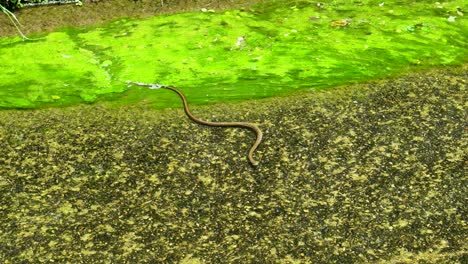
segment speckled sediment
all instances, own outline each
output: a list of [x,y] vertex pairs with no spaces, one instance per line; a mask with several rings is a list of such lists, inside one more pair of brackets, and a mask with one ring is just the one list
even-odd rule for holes
[[250,121],[258,123],[264,132],[264,140],[255,155],[261,164],[254,168],[247,161],[246,154],[255,137],[251,131],[235,128],[216,128],[199,126],[187,119],[181,108],[156,111],[143,107],[116,108],[104,105],[83,105],[70,108],[20,111],[0,111],[0,260],[4,263],[37,263],[54,261],[58,263],[387,263],[467,263],[467,179],[466,175],[467,125],[467,65],[458,68],[427,71],[398,78],[294,96],[233,104],[192,107],[194,114],[211,121]]

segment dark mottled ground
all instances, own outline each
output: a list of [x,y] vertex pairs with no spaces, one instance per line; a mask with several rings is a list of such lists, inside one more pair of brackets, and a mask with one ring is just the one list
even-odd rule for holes
[[467,263],[467,179],[465,170],[467,157],[467,65],[463,67],[420,73],[391,80],[294,96],[235,104],[194,107],[193,112],[206,119],[256,121],[264,131],[266,138],[255,155],[261,162],[257,168],[250,167],[245,155],[254,139],[253,133],[241,129],[204,127],[191,123],[181,109],[156,111],[142,107],[113,108],[105,105],[84,105],[71,108],[28,111],[0,111],[0,259],[5,263],[69,262],[74,263],[393,263]]

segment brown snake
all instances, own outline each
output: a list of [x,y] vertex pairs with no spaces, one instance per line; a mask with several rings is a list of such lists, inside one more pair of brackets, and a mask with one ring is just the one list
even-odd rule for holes
[[238,127],[247,128],[253,130],[256,134],[256,139],[254,143],[251,147],[248,153],[248,158],[250,162],[253,166],[257,166],[259,162],[253,158],[253,154],[261,142],[262,140],[263,134],[257,125],[252,123],[246,122],[212,122],[203,120],[196,117],[191,113],[189,109],[187,100],[184,94],[174,87],[154,84],[146,84],[144,83],[127,81],[128,84],[135,84],[141,86],[149,87],[151,89],[163,88],[168,89],[178,94],[182,100],[185,112],[188,117],[195,122],[204,125],[208,126],[223,127]]

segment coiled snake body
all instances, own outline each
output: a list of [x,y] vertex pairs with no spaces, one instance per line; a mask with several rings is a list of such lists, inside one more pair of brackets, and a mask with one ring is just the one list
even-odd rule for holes
[[182,99],[184,110],[187,116],[192,120],[197,123],[208,126],[221,127],[237,127],[246,128],[252,130],[256,133],[256,139],[254,143],[251,147],[248,153],[248,158],[251,164],[254,166],[258,165],[258,161],[253,158],[253,154],[261,142],[262,140],[263,134],[257,125],[253,123],[245,122],[212,122],[203,120],[196,117],[191,113],[189,109],[187,100],[184,94],[174,87],[170,86],[161,85],[153,84],[146,84],[144,83],[127,81],[128,84],[135,84],[141,86],[149,87],[151,89],[156,89],[161,88],[168,89],[178,94],[181,99]]

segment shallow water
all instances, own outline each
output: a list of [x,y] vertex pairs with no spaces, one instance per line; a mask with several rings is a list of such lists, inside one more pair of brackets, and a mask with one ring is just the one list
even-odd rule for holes
[[62,106],[83,102],[112,99],[124,104],[146,102],[158,107],[167,107],[178,103],[172,95],[129,88],[123,82],[127,80],[173,85],[185,91],[191,103],[199,104],[267,97],[290,93],[300,89],[318,89],[392,75],[410,69],[439,65],[458,64],[467,60],[467,23],[460,7],[463,1],[451,1],[440,4],[420,2],[405,6],[397,1],[381,3],[366,1],[350,4],[347,0],[321,5],[307,1],[280,1],[257,5],[249,9],[222,11],[211,10],[160,16],[142,20],[120,19],[101,27],[69,28],[44,35],[30,36],[34,41],[23,41],[18,37],[0,39],[1,75],[0,108],[28,108],[44,106]]

